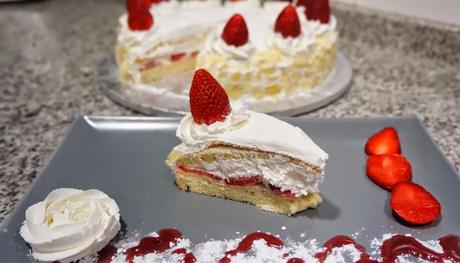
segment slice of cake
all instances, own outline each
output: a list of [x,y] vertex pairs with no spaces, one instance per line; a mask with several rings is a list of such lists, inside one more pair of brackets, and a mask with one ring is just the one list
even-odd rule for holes
[[316,208],[321,201],[318,188],[323,179],[324,171],[328,155],[320,148],[299,128],[268,115],[231,107],[226,92],[216,80],[206,70],[200,69],[195,72],[190,90],[191,113],[183,118],[177,130],[177,135],[183,142],[172,150],[166,161],[175,174],[177,186],[182,190],[195,192],[253,204],[267,211],[289,215],[299,212],[308,208]]

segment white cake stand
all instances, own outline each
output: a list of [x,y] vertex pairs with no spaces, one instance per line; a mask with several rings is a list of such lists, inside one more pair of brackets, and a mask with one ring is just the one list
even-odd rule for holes
[[[188,91],[193,72],[188,72],[168,78],[163,79],[154,84],[155,87],[144,85],[123,85],[119,79],[118,70],[114,56],[110,56],[101,62],[98,68],[98,78],[101,89],[112,100],[126,107],[144,114],[149,115],[175,116],[184,114],[189,111],[189,104]],[[352,76],[352,70],[350,62],[340,51],[337,55],[336,65],[326,80],[316,87],[308,91],[303,91],[292,96],[288,96],[275,102],[271,101],[261,101],[245,104],[246,108],[257,111],[282,116],[293,116],[308,112],[324,106],[341,97],[350,87]]]

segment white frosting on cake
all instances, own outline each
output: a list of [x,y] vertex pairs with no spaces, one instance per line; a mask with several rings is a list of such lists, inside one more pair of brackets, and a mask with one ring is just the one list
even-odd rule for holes
[[[211,52],[217,54],[224,54],[233,58],[238,59],[248,59],[250,55],[254,50],[254,44],[250,41],[242,46],[238,46],[230,45],[226,44],[224,40],[222,40],[221,35],[214,32],[212,36],[207,39],[205,46],[203,50],[205,52]],[[222,27],[220,27],[220,32],[222,32]]]
[[94,254],[108,244],[112,238],[113,239],[120,229],[119,215],[119,209],[115,201],[99,190],[81,190],[65,188],[53,190],[44,201],[35,204],[29,207],[26,211],[26,219],[20,230],[20,234],[31,247],[33,251],[34,258],[41,261],[51,261],[70,262],[86,256]]
[[180,149],[185,152],[196,152],[204,149],[213,142],[222,142],[234,145],[257,149],[289,156],[300,160],[323,169],[329,156],[319,147],[299,128],[266,114],[249,111],[244,111],[240,113],[233,112],[222,122],[217,122],[208,126],[195,123],[190,113],[183,118],[177,131],[177,136],[181,139],[183,143]]

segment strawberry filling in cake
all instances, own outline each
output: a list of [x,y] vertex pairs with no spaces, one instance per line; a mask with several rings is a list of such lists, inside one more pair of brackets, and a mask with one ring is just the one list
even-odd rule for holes
[[[260,176],[255,176],[230,178],[224,179],[210,173],[204,170],[199,169],[195,168],[191,168],[181,165],[176,168],[186,173],[192,173],[200,175],[209,177],[215,180],[222,181],[226,184],[234,186],[240,186],[259,185],[263,185],[262,181]],[[284,197],[291,198],[295,197],[293,193],[289,190],[283,191],[279,188],[269,184],[270,189],[277,195]]]
[[199,68],[195,73],[190,90],[191,114],[187,114],[182,120],[176,133],[182,142],[171,151],[166,162],[175,174],[177,186],[182,190],[189,191],[250,203],[268,211],[289,215],[317,206],[321,201],[318,188],[323,179],[324,170],[328,155],[321,149],[299,128],[265,114],[245,110],[237,105],[231,105],[224,89],[208,71]]

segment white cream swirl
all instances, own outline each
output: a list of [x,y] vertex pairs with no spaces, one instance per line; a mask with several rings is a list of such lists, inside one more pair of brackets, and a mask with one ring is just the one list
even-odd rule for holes
[[291,56],[295,56],[297,54],[301,52],[306,52],[310,45],[314,43],[316,37],[309,31],[304,30],[299,36],[294,38],[290,37],[284,38],[281,33],[271,32],[267,35],[266,42],[267,40],[267,46],[272,48],[276,48],[282,51],[282,52]]
[[210,125],[202,124],[196,124],[191,114],[187,114],[182,120],[180,124],[180,128],[176,132],[176,136],[180,138],[183,143],[198,150],[204,149],[206,143],[210,140],[218,138],[220,134],[222,134],[230,130],[237,129],[246,124],[249,117],[247,113],[240,108],[234,107],[231,113],[226,117],[224,121],[220,122],[216,122]]
[[303,25],[308,31],[312,32],[316,36],[320,36],[327,33],[335,32],[336,30],[337,21],[335,17],[331,15],[329,23],[324,24],[317,20],[307,20],[303,21]]
[[20,234],[31,247],[33,251],[33,256],[38,260],[47,262],[52,261],[68,262],[76,260],[82,257],[94,254],[108,244],[115,236],[120,229],[120,221],[119,208],[114,200],[99,190],[82,190],[66,188],[61,188],[53,191],[48,195],[44,201],[35,204],[29,207],[26,211],[26,219],[20,230]]
[[232,45],[228,45],[221,37],[221,33],[224,26],[220,26],[217,30],[213,32],[211,36],[207,38],[203,52],[206,53],[225,55],[229,58],[237,59],[239,60],[248,59],[250,55],[254,52],[255,48],[250,40],[245,44],[239,47]]

